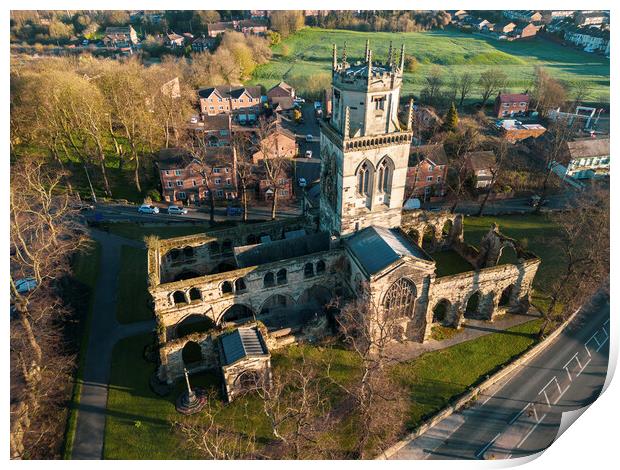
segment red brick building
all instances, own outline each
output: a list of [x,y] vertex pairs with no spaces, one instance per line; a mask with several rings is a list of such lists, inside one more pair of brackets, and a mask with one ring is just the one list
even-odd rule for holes
[[425,200],[432,196],[444,196],[448,165],[448,161],[443,144],[429,144],[431,145],[411,146],[406,182],[406,192],[409,197],[419,197]]
[[282,81],[267,92],[267,97],[271,103],[274,109],[281,110],[288,110],[294,107],[295,89],[291,86]]
[[219,86],[199,90],[198,95],[199,95],[200,107],[202,114],[209,116],[231,113],[235,115],[238,121],[253,121],[257,119],[260,111],[261,95],[261,89],[257,86],[235,88],[228,86]]
[[495,115],[499,118],[510,116],[521,113],[526,113],[529,105],[529,95],[525,94],[505,94],[499,93],[495,101]]
[[209,198],[209,190],[214,191],[214,198],[220,200],[237,198],[236,179],[233,169],[233,155],[231,147],[215,147],[207,149],[207,156],[204,163],[192,158],[186,150],[177,148],[163,149],[159,152],[159,156],[157,164],[161,182],[163,199],[169,203],[189,203],[198,204],[206,202]]

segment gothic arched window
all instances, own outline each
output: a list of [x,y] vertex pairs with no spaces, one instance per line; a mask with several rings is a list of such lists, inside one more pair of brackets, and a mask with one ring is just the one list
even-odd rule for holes
[[379,166],[378,175],[378,191],[380,192],[389,194],[391,191],[391,179],[393,171],[393,167],[386,158]]
[[394,318],[413,317],[416,297],[417,293],[414,283],[407,279],[401,278],[390,286],[384,298],[384,306],[386,313]]
[[370,193],[370,180],[371,174],[368,162],[365,162],[359,167],[357,176],[358,178],[357,189],[358,193],[367,197]]

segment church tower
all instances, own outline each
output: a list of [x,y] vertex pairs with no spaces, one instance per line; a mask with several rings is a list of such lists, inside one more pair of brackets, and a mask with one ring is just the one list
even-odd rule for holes
[[345,236],[372,225],[387,228],[400,227],[405,184],[412,133],[412,102],[406,124],[398,121],[398,108],[404,61],[404,46],[401,47],[399,61],[395,63],[391,43],[385,63],[377,62],[367,40],[364,60],[349,63],[345,44],[340,61],[334,44],[332,62],[332,114],[329,121],[322,121],[320,138],[322,165],[321,174],[320,225],[322,230],[341,236]]

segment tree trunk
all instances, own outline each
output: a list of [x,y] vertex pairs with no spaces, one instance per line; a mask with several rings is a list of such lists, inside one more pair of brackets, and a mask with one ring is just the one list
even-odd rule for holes
[[112,197],[112,194],[107,176],[107,173],[105,165],[104,158],[100,156],[100,164],[104,185],[105,192],[108,197]]
[[247,204],[247,190],[244,184],[242,187],[242,198],[243,218],[243,222],[247,222],[248,220],[248,216],[247,209],[248,205]]
[[20,322],[24,331],[26,335],[27,340],[32,350],[34,358],[34,361],[37,367],[41,364],[42,360],[42,351],[37,341],[33,331],[32,326],[25,311],[19,311]]
[[134,173],[134,180],[136,187],[137,191],[141,193],[142,191],[140,181],[139,172],[140,168],[139,161],[137,154],[138,153],[134,153],[135,166]]
[[212,190],[209,190],[209,194],[210,214],[210,223],[214,225],[215,219],[215,202],[214,195]]
[[275,220],[276,218],[277,198],[277,189],[275,189],[272,201],[271,214],[271,220]]

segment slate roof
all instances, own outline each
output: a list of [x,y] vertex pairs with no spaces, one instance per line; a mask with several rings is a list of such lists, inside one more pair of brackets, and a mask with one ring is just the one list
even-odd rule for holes
[[273,87],[267,92],[267,96],[272,97],[272,96],[281,97],[288,97],[292,95],[294,91],[293,87],[289,85],[283,81],[282,81]]
[[269,354],[261,335],[257,328],[253,327],[246,327],[244,328],[238,328],[231,332],[220,337],[224,359],[224,365],[229,365],[243,358],[261,356]]
[[366,272],[367,274],[371,275],[381,271],[396,261],[405,257],[409,257],[421,259],[425,261],[433,261],[430,257],[416,245],[407,239],[403,233],[398,229],[390,229],[374,226],[370,226],[356,233],[345,240],[345,243]]
[[237,99],[246,91],[252,98],[260,98],[261,94],[261,90],[260,86],[238,87],[234,88],[231,86],[224,86],[219,86],[206,88],[198,90],[198,94],[200,98],[207,98],[211,96],[214,92],[223,98],[230,97]]
[[330,237],[328,232],[318,232],[306,236],[287,239],[277,240],[267,243],[263,243],[255,245],[248,245],[234,248],[234,252],[237,263],[240,268],[260,265],[320,252],[327,251],[330,247]]
[[579,140],[568,142],[567,145],[569,153],[572,159],[605,156],[610,156],[610,143],[609,138],[603,139],[594,139],[590,138],[590,139]]
[[159,168],[162,170],[178,169],[185,168],[191,160],[191,157],[188,151],[180,148],[164,148],[159,151],[158,156],[158,160]]
[[495,154],[491,151],[479,151],[475,152],[467,153],[464,157],[469,159],[471,168],[476,172],[480,170],[487,170],[494,167],[496,162]]
[[501,103],[505,103],[524,102],[529,102],[529,95],[527,94],[509,94],[503,93],[505,94],[499,94],[499,98]]
[[426,159],[436,165],[447,165],[448,161],[444,146],[443,144],[427,144],[429,145],[411,146],[410,151],[409,166],[415,166],[419,163],[416,157],[418,154],[422,159]]

